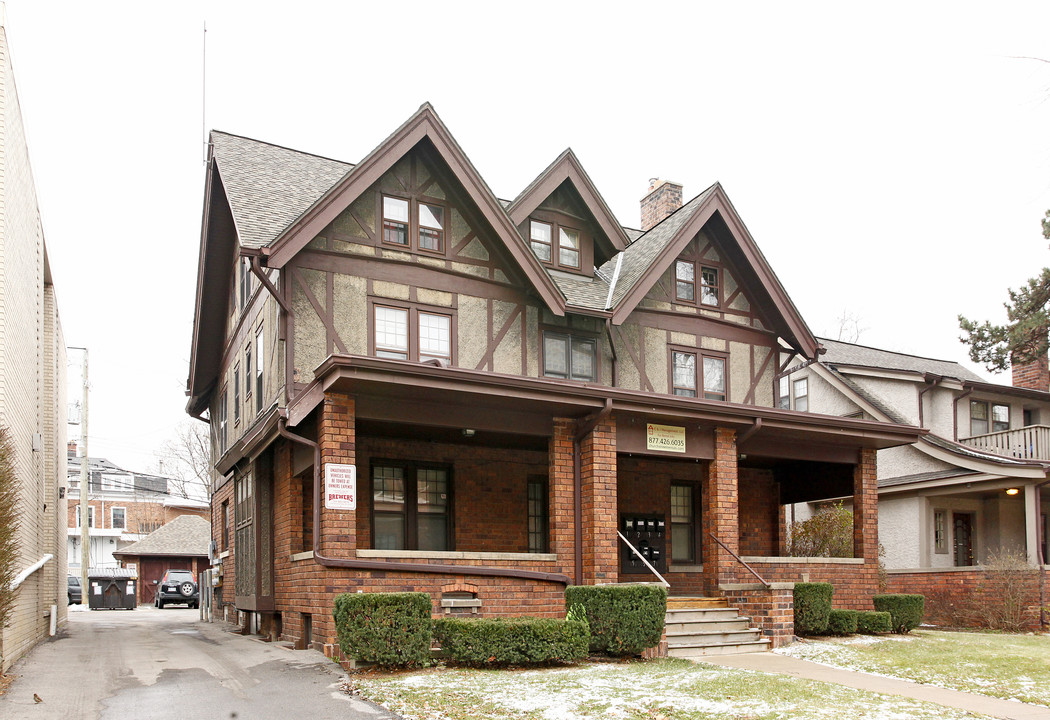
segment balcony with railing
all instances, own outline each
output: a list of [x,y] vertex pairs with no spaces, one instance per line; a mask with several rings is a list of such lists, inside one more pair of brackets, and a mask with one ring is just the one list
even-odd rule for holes
[[961,439],[960,443],[994,454],[1024,460],[1050,460],[1050,426],[1042,425],[1031,425],[1023,428],[989,433]]

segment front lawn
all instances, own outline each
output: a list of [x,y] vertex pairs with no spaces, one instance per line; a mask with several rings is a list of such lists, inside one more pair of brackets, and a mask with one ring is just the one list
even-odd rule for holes
[[831,684],[694,663],[682,660],[659,660],[646,662],[588,664],[577,667],[534,670],[501,670],[438,669],[393,675],[359,674],[351,677],[351,685],[365,697],[383,705],[407,719],[427,720],[496,719],[573,720],[581,718],[620,718],[636,720],[698,720],[736,718],[755,720],[790,718],[842,718],[847,707],[851,720],[897,720],[984,717],[906,698],[874,694]]
[[822,640],[795,644],[776,652],[841,668],[880,674],[989,696],[1050,706],[1050,637],[1041,635],[1021,635],[914,630],[909,635],[872,637],[858,636],[841,640]]

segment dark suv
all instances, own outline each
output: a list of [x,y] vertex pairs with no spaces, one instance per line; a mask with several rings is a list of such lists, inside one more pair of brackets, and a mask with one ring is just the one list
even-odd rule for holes
[[82,604],[82,590],[80,580],[78,577],[70,575],[67,581],[67,596],[68,604]]
[[188,570],[176,570],[168,569],[164,574],[157,586],[155,597],[155,606],[162,609],[166,604],[177,603],[185,603],[191,608],[199,608],[199,589],[194,574]]

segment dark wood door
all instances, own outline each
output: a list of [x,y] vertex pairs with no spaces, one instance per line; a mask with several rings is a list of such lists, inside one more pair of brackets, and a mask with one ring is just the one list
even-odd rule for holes
[[192,560],[185,558],[154,558],[144,557],[140,559],[139,580],[140,593],[139,602],[146,604],[152,604],[155,599],[156,589],[165,571],[169,569],[179,569],[192,570]]
[[970,514],[964,513],[953,513],[954,530],[955,566],[970,566],[974,564],[973,557],[972,528],[972,518]]

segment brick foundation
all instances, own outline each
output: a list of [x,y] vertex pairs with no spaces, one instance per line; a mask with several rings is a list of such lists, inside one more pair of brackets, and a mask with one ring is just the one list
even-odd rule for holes
[[[1001,603],[1007,594],[1001,585],[982,568],[960,570],[943,570],[892,572],[888,575],[886,592],[895,593],[922,594],[925,598],[925,623],[950,627],[987,627],[987,619],[981,608]],[[1030,630],[1040,630],[1040,601],[1039,576],[1041,572],[1047,593],[1050,598],[1050,571],[1044,569],[1027,572],[1018,584],[1018,592],[1022,598],[1024,627]]]
[[743,614],[751,618],[752,625],[761,630],[763,637],[770,640],[770,650],[792,643],[794,636],[793,611],[793,589],[791,584],[777,585],[767,588],[759,584],[732,586],[723,591],[724,597]]

